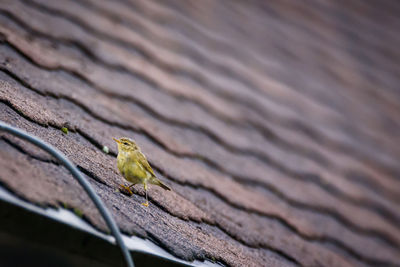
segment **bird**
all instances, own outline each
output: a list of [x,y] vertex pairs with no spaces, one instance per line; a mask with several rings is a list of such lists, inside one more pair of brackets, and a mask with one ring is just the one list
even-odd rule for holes
[[120,186],[126,190],[132,195],[131,187],[139,183],[143,184],[145,192],[146,198],[146,202],[141,204],[147,207],[149,205],[147,193],[147,188],[148,184],[152,184],[157,185],[161,187],[166,190],[171,190],[171,188],[158,179],[155,174],[153,170],[147,160],[145,155],[141,151],[141,150],[134,140],[126,137],[123,137],[119,139],[113,138],[114,141],[117,142],[118,147],[117,166],[118,169],[122,175],[127,181],[131,183],[128,187],[120,183]]

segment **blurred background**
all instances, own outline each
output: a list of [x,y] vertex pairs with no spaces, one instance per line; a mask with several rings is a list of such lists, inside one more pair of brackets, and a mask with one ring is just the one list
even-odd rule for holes
[[[89,0],[1,0],[0,5],[0,120],[22,129],[54,145],[71,159],[86,176],[112,212],[123,233],[150,240],[178,258],[190,261],[196,260],[236,266],[399,266],[400,258],[400,93],[399,89],[400,5],[397,1],[271,1]],[[106,233],[107,229],[88,198],[69,174],[47,155],[30,145],[9,135],[0,133],[0,185],[10,193],[27,202],[44,207],[72,210],[96,229]],[[149,193],[150,208],[142,208],[144,190],[138,185],[130,198],[115,190],[123,180],[116,168],[117,147],[111,137],[134,137],[159,177],[174,189],[170,193],[151,186]],[[82,242],[71,260],[71,266],[94,259],[108,267],[119,258],[116,252],[113,260],[95,257],[96,245],[86,248]],[[8,223],[1,234],[10,238],[2,246],[23,247],[24,234],[16,234],[23,225]],[[72,245],[59,245],[55,253],[67,258]],[[30,246],[41,243],[48,247],[54,240],[36,236]],[[42,258],[32,249],[29,255],[34,259]],[[40,247],[41,256],[47,249]]]

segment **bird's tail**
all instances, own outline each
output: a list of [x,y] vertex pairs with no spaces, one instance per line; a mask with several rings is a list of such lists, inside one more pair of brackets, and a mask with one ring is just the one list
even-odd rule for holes
[[157,178],[154,178],[151,180],[151,184],[157,185],[161,187],[166,190],[171,190],[171,188],[162,182]]

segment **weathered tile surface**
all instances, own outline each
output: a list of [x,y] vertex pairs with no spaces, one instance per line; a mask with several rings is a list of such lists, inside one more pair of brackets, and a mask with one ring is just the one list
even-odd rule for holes
[[[152,239],[175,255],[187,260],[208,259],[235,266],[313,266],[398,265],[400,261],[400,199],[399,135],[400,95],[395,85],[399,84],[398,26],[400,6],[387,0],[377,12],[374,2],[336,1],[304,3],[284,1],[256,2],[175,1],[120,0],[116,2],[88,0],[5,0],[0,3],[0,120],[25,130],[54,145],[68,156],[84,173],[113,213],[124,232]],[[65,206],[81,210],[88,221],[101,230],[108,231],[93,205],[73,178],[49,156],[32,146],[7,134],[0,133],[0,182],[17,195],[40,205]],[[122,180],[116,169],[116,147],[110,137],[129,136],[137,140],[160,178],[174,189],[169,193],[152,186],[149,195],[152,204],[147,209],[142,206],[144,192],[139,185],[131,198],[115,191]],[[112,152],[107,155],[101,151],[105,144]],[[66,136],[60,129],[67,125],[70,131]],[[386,19],[383,24],[379,19],[384,13]]]

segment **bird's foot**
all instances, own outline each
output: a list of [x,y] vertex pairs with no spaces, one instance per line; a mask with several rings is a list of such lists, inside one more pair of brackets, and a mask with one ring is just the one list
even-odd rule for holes
[[148,207],[149,206],[149,202],[147,201],[144,203],[142,203],[143,206]]
[[129,187],[122,184],[120,184],[120,188],[121,192],[129,196],[132,196],[133,194],[133,193]]

